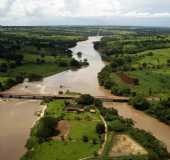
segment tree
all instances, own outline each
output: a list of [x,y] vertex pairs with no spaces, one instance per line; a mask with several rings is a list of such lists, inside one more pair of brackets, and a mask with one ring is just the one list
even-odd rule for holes
[[36,136],[43,140],[47,140],[48,138],[59,134],[59,131],[55,129],[55,127],[57,124],[57,119],[52,117],[45,117],[41,119],[37,127],[37,131]]
[[94,101],[94,105],[97,107],[102,107],[103,105],[103,104],[102,100],[99,99],[95,99]]
[[84,135],[83,136],[82,138],[83,142],[88,142],[89,140],[88,136]]
[[144,97],[140,96],[136,96],[134,97],[129,100],[129,104],[133,105],[136,109],[143,110],[147,110],[150,106],[149,100],[148,102]]
[[82,56],[82,52],[78,52],[77,55],[80,59]]
[[8,68],[8,65],[6,63],[2,63],[0,66],[0,72],[7,72]]
[[71,66],[74,67],[81,67],[80,62],[73,58],[70,63]]
[[94,138],[93,137],[92,142],[95,146],[97,144],[97,140],[98,139]]
[[24,80],[24,76],[22,75],[17,75],[16,78],[16,82],[18,83],[22,83]]
[[100,122],[101,123],[97,123],[96,128],[96,132],[99,134],[101,134],[105,133],[105,128],[104,124]]
[[88,94],[83,94],[85,95],[81,95],[79,99],[77,100],[78,104],[89,105],[95,104],[94,103],[94,97],[92,97],[92,96]]
[[30,82],[34,81],[38,81],[42,80],[43,77],[41,75],[33,73],[30,73],[28,76],[28,78]]
[[15,61],[16,65],[21,65],[23,60],[23,55],[19,54],[15,56]]
[[0,91],[4,90],[3,89],[3,86],[1,82],[0,83]]

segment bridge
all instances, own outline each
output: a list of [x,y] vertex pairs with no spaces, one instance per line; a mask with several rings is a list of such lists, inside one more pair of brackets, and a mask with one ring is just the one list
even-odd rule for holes
[[[11,98],[18,99],[35,99],[39,100],[48,99],[75,99],[80,97],[77,95],[59,95],[37,94],[16,94],[12,93],[0,92],[0,98],[8,98],[9,100],[9,98],[13,99]],[[97,99],[99,99],[106,102],[128,102],[129,98],[127,97],[111,96],[93,96]]]

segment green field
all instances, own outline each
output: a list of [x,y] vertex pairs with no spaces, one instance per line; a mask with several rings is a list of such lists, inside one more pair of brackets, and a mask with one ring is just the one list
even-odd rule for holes
[[[49,141],[51,142],[47,142],[40,145],[36,148],[31,157],[31,160],[68,160],[78,160],[78,159],[86,157],[94,154],[92,153],[98,149],[98,146],[94,146],[88,143],[89,144],[85,144],[82,142],[71,142],[67,143],[65,142],[61,142]],[[30,160],[29,158],[21,158],[24,160]]]
[[139,85],[132,85],[128,84],[120,79],[115,73],[112,73],[110,76],[113,81],[121,87],[126,87],[130,88],[132,92],[136,92],[137,94],[146,96],[150,96],[167,97],[170,95],[170,74],[169,70],[163,70],[159,69],[161,70],[149,71],[130,71],[126,73],[128,76],[137,78],[139,81]]
[[[72,52],[69,48],[75,47],[78,41],[86,40],[86,36],[77,33],[73,34],[68,33],[68,31],[63,28],[37,27],[25,27],[17,28],[13,27],[9,28],[3,27],[5,28],[0,28],[0,50],[1,48],[0,57],[0,77],[7,77],[10,81],[3,79],[3,84],[0,84],[0,90],[4,90],[8,89],[14,85],[22,82],[21,79],[28,78],[28,80],[32,74],[33,80],[37,79],[34,77],[41,77],[41,79],[44,77],[49,76],[53,74],[58,73],[73,67],[71,63],[72,57]],[[7,85],[2,85],[5,83]]]
[[60,67],[55,64],[50,63],[48,64],[37,65],[35,64],[26,64],[22,66],[20,66],[14,69],[12,69],[7,73],[12,76],[13,75],[15,76],[16,75],[24,73],[27,74],[33,73],[35,74],[39,74],[44,77],[52,75],[63,71],[69,68],[67,67]]
[[[105,86],[106,88],[111,90],[113,94],[120,95],[130,96],[133,94],[141,95],[145,96],[168,97],[170,94],[170,63],[169,65],[170,57],[170,48],[165,48],[161,49],[147,50],[143,52],[138,52],[134,54],[125,54],[127,53],[117,55],[113,54],[112,54],[107,57],[110,57],[111,64],[109,65],[110,69],[105,69],[99,73],[99,82],[101,82],[101,85]],[[130,78],[134,78],[138,80],[140,82],[136,85],[130,84],[127,82],[122,80],[116,73],[118,73],[121,72],[130,77]],[[104,47],[108,48],[107,49],[103,51],[108,52],[109,48],[113,48],[112,42],[117,43],[116,41],[112,41],[112,38],[107,38],[103,39],[103,44],[107,44],[111,43],[110,45]],[[114,45],[114,51],[118,46]],[[131,91],[128,92],[127,92],[127,88]],[[138,39],[142,40],[142,36]],[[133,43],[135,43],[135,40],[133,40]],[[128,37],[130,40],[131,38]],[[130,43],[129,40],[128,43]],[[142,47],[141,50],[143,49]],[[125,91],[126,90],[127,94]]]
[[[78,113],[67,113],[63,111],[65,105],[63,100],[55,100],[57,101],[50,102],[46,111],[45,116],[46,117],[52,117],[57,118],[61,116],[63,120],[68,120],[71,127],[68,140],[64,141],[56,140],[52,140],[48,141],[35,145],[36,146],[33,151],[28,151],[26,155],[21,159],[24,160],[36,160],[48,160],[46,159],[53,160],[75,160],[86,157],[91,156],[93,156],[94,152],[97,152],[99,148],[99,138],[97,133],[96,132],[96,124],[101,121],[99,116],[98,113],[92,113],[88,112],[82,113],[76,114]],[[32,131],[31,137],[32,135],[32,137],[37,134],[36,133],[38,128],[37,124]],[[88,142],[84,142],[83,143],[82,138],[84,135],[88,137]],[[93,144],[91,140],[96,139],[97,143],[98,144]]]
[[[161,49],[155,50],[151,50],[139,53],[137,54],[141,54],[140,55],[134,63],[134,66],[138,66],[144,63],[145,63],[149,65],[165,65],[167,64],[167,60],[169,60],[170,58],[170,48],[166,48],[168,49]],[[151,53],[153,54],[150,54]]]
[[[30,74],[28,73],[40,74],[44,77],[47,76],[60,72],[69,68],[69,66],[68,68],[71,58],[72,57],[62,56],[56,56],[58,57],[50,56],[46,56],[42,58],[38,55],[32,54],[25,54],[24,56],[24,60],[22,65],[18,66],[15,67],[10,69],[5,73],[0,73],[0,75],[5,75],[10,77],[11,76],[19,75],[19,74],[23,73]],[[41,64],[37,64],[36,60],[38,59],[43,59],[45,62]],[[60,62],[63,61],[68,65],[63,67],[59,65],[59,61]],[[5,60],[2,61],[5,62]]]
[[158,70],[156,71],[139,71],[129,72],[128,75],[135,77],[139,79],[139,85],[135,86],[132,86],[132,88],[136,93],[147,96],[150,96],[149,93],[151,89],[151,95],[158,96],[166,96],[170,95],[170,73],[163,72],[165,71],[163,70]]
[[[129,85],[121,80],[116,74],[112,73],[111,77],[115,82],[121,86],[131,88],[132,92],[136,92],[138,94],[146,96],[150,96],[150,94],[153,96],[164,97],[165,95],[165,97],[170,95],[170,70],[167,65],[167,61],[170,59],[170,50],[169,48],[167,49],[162,49],[146,51],[141,53],[136,54],[138,55],[132,62],[132,66],[136,68],[137,68],[136,71],[131,71],[125,72],[128,76],[136,78],[139,80],[139,85]],[[138,67],[145,63],[146,67],[139,71]],[[155,67],[159,66],[159,68],[158,69]],[[152,55],[149,54],[152,53]]]

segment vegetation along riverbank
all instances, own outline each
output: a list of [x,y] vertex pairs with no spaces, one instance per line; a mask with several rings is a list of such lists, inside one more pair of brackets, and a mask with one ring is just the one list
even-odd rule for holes
[[71,35],[64,32],[65,31],[58,32],[54,29],[48,30],[48,28],[44,28],[40,30],[37,28],[24,28],[16,29],[12,27],[10,28],[4,28],[6,27],[0,29],[0,90],[4,90],[9,88],[18,83],[21,83],[26,77],[31,81],[40,80],[44,77],[69,69],[74,68],[78,68],[83,65],[87,65],[89,62],[80,62],[72,58],[72,52],[70,48],[74,47],[78,41],[86,40],[86,36],[82,36],[77,34]]
[[[136,159],[149,160],[153,160],[160,159],[164,160],[168,159],[170,155],[168,153],[166,147],[162,143],[157,140],[150,134],[142,130],[133,127],[133,122],[129,119],[124,119],[118,115],[117,111],[113,109],[108,109],[104,108],[101,101],[95,99],[89,95],[83,95],[76,100],[72,101],[57,100],[47,101],[46,99],[47,107],[44,117],[42,117],[32,129],[30,136],[27,142],[26,146],[28,150],[26,154],[20,160],[40,160],[38,159],[47,160],[45,159],[56,160],[59,156],[61,160],[66,160],[69,158],[71,160],[87,158],[92,159],[121,159],[121,160],[125,159],[138,160]],[[132,149],[128,150],[122,150],[120,154],[114,154],[118,156],[113,156],[112,152],[120,153],[119,145],[125,149],[127,144]],[[100,154],[98,152],[103,145],[105,137],[105,134],[107,134],[107,139],[104,149]],[[107,124],[108,130],[105,129],[105,125],[100,117],[101,114]],[[121,138],[116,141],[115,139],[117,136]]]
[[[135,108],[145,111],[163,122],[169,124],[169,108],[170,86],[170,63],[169,65],[170,57],[170,36],[169,32],[164,32],[163,30],[159,32],[154,32],[150,33],[149,31],[141,30],[142,31],[124,33],[122,32],[116,33],[111,36],[102,38],[100,42],[95,42],[95,48],[100,52],[103,59],[109,63],[98,75],[100,85],[110,90],[112,94],[119,96],[127,96],[132,97],[132,102]],[[152,101],[148,102],[145,98],[149,96]]]

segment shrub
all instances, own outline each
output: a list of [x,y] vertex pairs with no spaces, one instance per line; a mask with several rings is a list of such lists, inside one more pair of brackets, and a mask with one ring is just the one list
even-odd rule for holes
[[28,75],[28,78],[30,82],[34,81],[38,81],[42,80],[43,77],[41,75],[32,73]]
[[88,142],[89,140],[88,136],[84,135],[82,138],[83,142]]
[[94,101],[94,105],[97,107],[102,107],[103,105],[103,104],[102,100],[96,99]]
[[0,83],[0,91],[4,90],[3,89],[3,86],[1,82]]
[[78,104],[89,105],[95,104],[94,103],[94,97],[92,97],[92,96],[88,94],[83,94],[85,95],[81,95],[79,99],[77,100]]
[[0,65],[0,72],[7,72],[8,68],[8,67],[7,63],[3,63],[1,64]]
[[93,138],[92,142],[95,146],[97,143],[97,139],[95,138]]
[[81,66],[80,62],[73,58],[70,62],[70,66],[75,67],[81,67]]
[[96,127],[96,131],[98,134],[102,134],[105,133],[105,127],[103,123],[97,123]]
[[68,63],[66,61],[62,60],[61,59],[58,63],[59,66],[62,67],[67,67],[68,65]]
[[16,78],[16,83],[22,83],[24,80],[24,76],[20,75],[17,75]]
[[119,96],[127,96],[131,94],[131,90],[129,88],[125,87],[114,86],[113,88],[112,86],[112,91],[111,89],[112,94]]
[[29,138],[26,144],[27,149],[31,149],[34,148],[38,143],[39,145],[39,139],[35,136],[33,136]]
[[32,136],[36,136],[40,138],[41,141],[45,141],[46,140],[50,137],[57,135],[59,133],[55,128],[55,127],[57,124],[57,119],[50,117],[45,117],[41,119],[38,124],[32,132]]
[[133,105],[136,109],[143,110],[147,110],[150,106],[149,100],[148,102],[145,98],[144,98],[140,96],[136,96],[134,97],[129,100],[129,104]]

